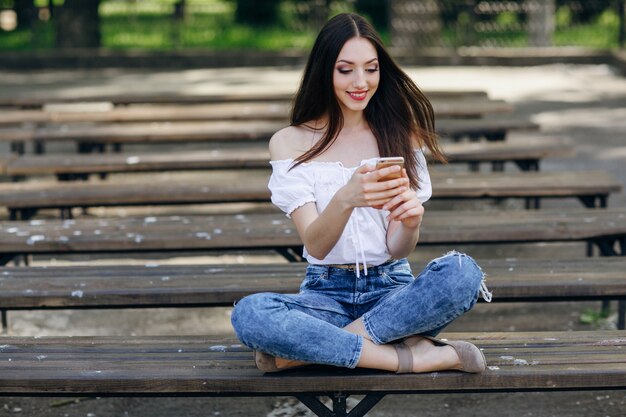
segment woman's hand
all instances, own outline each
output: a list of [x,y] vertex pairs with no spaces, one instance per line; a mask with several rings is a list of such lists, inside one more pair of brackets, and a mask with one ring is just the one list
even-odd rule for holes
[[[387,218],[390,221],[400,221],[406,228],[416,228],[420,226],[424,213],[424,209],[418,197],[416,192],[408,187],[406,187],[403,192],[400,193],[385,203],[382,208],[391,211]],[[408,177],[405,169],[402,169],[402,177],[408,182]]]
[[396,173],[402,169],[398,166],[392,166],[376,170],[375,166],[366,164],[359,167],[345,186],[342,194],[352,207],[371,207],[379,209],[389,202],[410,190],[408,177],[404,171],[400,178],[388,181],[378,182],[379,179],[389,174]]

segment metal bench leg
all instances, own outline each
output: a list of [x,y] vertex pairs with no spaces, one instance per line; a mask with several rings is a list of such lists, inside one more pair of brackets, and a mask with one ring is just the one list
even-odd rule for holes
[[3,266],[7,264],[11,261],[13,260],[16,255],[14,254],[3,254],[1,255],[0,256],[0,266]]
[[540,207],[540,198],[538,197],[526,197],[525,200],[525,208],[528,210],[539,209]]
[[30,255],[28,254],[19,254],[21,255],[16,255],[13,257],[13,261],[16,267],[18,267],[23,264],[25,266],[30,266]]
[[35,141],[33,145],[34,149],[34,153],[38,155],[42,155],[45,154],[45,146],[43,141],[37,140],[39,141]]
[[507,134],[506,130],[505,130],[497,132],[487,133],[484,135],[487,141],[492,142],[504,141],[506,138],[506,134]]
[[72,208],[70,207],[63,207],[65,208],[60,208],[60,216],[62,220],[64,220],[73,219]]
[[3,333],[7,333],[8,331],[8,313],[6,309],[2,309],[0,313],[1,315],[1,325],[0,332]]
[[606,208],[607,206],[608,196],[603,194],[591,196],[580,196],[579,199],[586,208]]
[[504,170],[505,165],[504,161],[493,161],[492,164],[492,172],[504,172],[505,168]]
[[11,142],[10,148],[12,153],[15,153],[19,155],[23,155],[25,152],[25,146],[24,142],[19,141],[17,142]]
[[10,220],[14,221],[19,220],[29,220],[38,213],[38,209],[34,208],[16,209],[9,208],[9,212]]
[[592,242],[598,247],[601,256],[625,256],[623,243],[620,242],[621,251],[621,255],[615,248],[616,244],[616,239],[603,239],[601,240],[596,240]]
[[304,260],[300,254],[302,253],[302,246],[297,246],[299,247],[289,248],[279,248],[278,247],[277,252],[290,262],[301,262]]
[[319,417],[362,417],[378,403],[384,396],[384,394],[369,394],[362,399],[350,412],[347,412],[347,406],[346,401],[349,395],[347,395],[341,392],[336,392],[329,396],[333,402],[333,410],[328,409],[315,395],[302,395],[296,396],[298,399]]
[[618,329],[621,330],[625,330],[626,328],[626,300],[619,300],[618,303]]
[[539,160],[535,159],[532,159],[528,160],[516,160],[515,162],[519,169],[523,171],[539,171]]

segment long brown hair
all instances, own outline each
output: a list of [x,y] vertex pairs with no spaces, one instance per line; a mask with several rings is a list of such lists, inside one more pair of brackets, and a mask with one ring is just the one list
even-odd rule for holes
[[[400,69],[385,49],[379,35],[371,25],[359,15],[344,12],[332,18],[323,27],[317,37],[308,59],[300,86],[294,99],[291,117],[291,125],[299,126],[326,116],[327,122],[324,135],[312,148],[297,158],[295,166],[315,158],[329,148],[336,139],[343,126],[343,115],[333,89],[333,73],[337,58],[344,44],[353,37],[361,37],[369,40],[376,49],[378,56],[380,76],[378,88],[365,109],[364,115],[377,141],[380,156],[403,156],[412,188],[418,188],[417,168],[418,162],[413,149],[417,146],[429,148],[432,158],[445,162],[445,157],[438,146],[434,123],[434,114],[431,103],[406,73]],[[418,140],[415,144],[412,139]]]

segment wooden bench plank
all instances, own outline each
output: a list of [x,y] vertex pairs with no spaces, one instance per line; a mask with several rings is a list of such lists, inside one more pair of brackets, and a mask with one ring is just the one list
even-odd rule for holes
[[[161,216],[64,220],[32,220],[28,222],[8,221],[0,225],[0,253],[5,263],[17,254],[159,251],[255,249],[274,249],[280,251],[301,246],[301,242],[291,221],[281,213],[259,214],[176,216]],[[620,208],[599,209],[475,211],[464,211],[461,216],[457,211],[428,212],[422,225],[419,245],[473,243],[477,244],[500,243],[586,241],[598,243],[604,255],[623,254],[626,247],[626,209]]]
[[[42,124],[93,122],[102,123],[157,122],[172,121],[247,120],[279,120],[284,123],[288,122],[291,104],[287,102],[244,102],[240,103],[221,103],[198,105],[136,105],[125,107],[116,107],[99,111],[82,111],[80,105],[72,104],[68,110],[54,108],[43,110],[29,110],[5,111],[0,114],[0,126],[7,126],[33,123]],[[436,117],[459,117],[463,118],[480,117],[487,114],[509,113],[513,111],[513,106],[502,100],[451,101],[438,99],[432,102]]]
[[[267,187],[270,174],[269,170],[225,171],[214,171],[202,178],[184,179],[169,178],[130,180],[121,183],[96,181],[80,182],[37,182],[0,184],[0,206],[6,206],[11,212],[46,208],[60,208],[108,206],[195,204],[234,202],[270,202],[270,193]],[[510,174],[506,173],[447,173],[435,171],[431,177],[433,184],[433,199],[519,198],[580,198],[588,207],[606,206],[606,199],[612,193],[621,191],[621,184],[605,171],[528,172]],[[26,218],[15,213],[13,218]],[[159,187],[153,187],[156,180]]]
[[626,387],[626,333],[622,331],[592,332],[468,333],[448,333],[443,338],[470,340],[482,349],[487,359],[488,368],[483,374],[468,374],[452,371],[432,373],[397,375],[393,373],[369,370],[354,370],[317,366],[271,375],[264,375],[256,369],[251,352],[234,339],[198,337],[47,337],[40,338],[0,337],[0,394],[5,395],[154,395],[158,394],[220,396],[290,395],[318,393],[343,392],[347,394],[490,391],[546,391],[572,389],[622,389]]
[[0,156],[0,176],[4,175],[8,175],[7,173],[8,167],[14,160],[18,158],[18,156],[14,154],[5,155],[7,154]]
[[[260,93],[231,93],[193,94],[156,93],[88,95],[73,94],[72,96],[49,96],[33,95],[17,97],[6,97],[0,98],[0,107],[37,108],[52,103],[106,102],[116,105],[147,104],[190,104],[256,102],[281,102],[293,100],[294,91],[284,91]],[[439,99],[472,100],[487,99],[487,93],[482,90],[431,90],[423,92],[432,100]]]
[[[153,264],[126,266],[7,267],[0,267],[0,309],[97,308],[207,306],[232,306],[234,302],[250,294],[260,292],[297,293],[305,272],[305,263],[283,263],[242,265],[223,264],[213,265],[157,265]],[[562,300],[593,300],[626,298],[626,257],[551,260],[547,259],[510,259],[477,261],[487,276],[487,281],[495,302]],[[425,265],[421,262],[411,260],[413,272],[417,274]]]
[[[191,152],[146,153],[120,154],[116,153],[69,155],[32,155],[14,156],[0,164],[0,173],[12,176],[86,174],[97,173],[138,172],[187,170],[264,168],[269,165],[269,153],[266,144],[252,143],[242,143],[211,150],[198,150]],[[536,164],[544,158],[571,156],[575,153],[569,141],[559,137],[537,137],[531,136],[519,141],[442,143],[442,148],[451,163],[503,162],[512,161],[520,165],[532,162]]]
[[[0,129],[0,141],[23,142],[78,141],[104,143],[134,143],[214,141],[253,140],[266,140],[286,124],[281,122],[259,121],[240,121],[236,123],[221,121],[206,122],[148,123],[134,123],[80,126],[76,125],[63,125],[29,129]],[[527,130],[538,130],[538,125],[529,121],[506,118],[493,119],[442,119],[437,122],[436,130],[441,136],[454,137],[471,136],[476,137],[485,136],[491,139],[502,140],[508,131]]]

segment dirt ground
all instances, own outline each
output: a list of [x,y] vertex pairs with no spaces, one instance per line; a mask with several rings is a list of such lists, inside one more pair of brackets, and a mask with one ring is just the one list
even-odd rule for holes
[[[516,105],[514,117],[529,118],[540,124],[542,133],[567,136],[575,145],[577,153],[574,157],[545,159],[541,170],[603,169],[608,171],[626,186],[626,81],[605,65],[552,65],[526,68],[484,67],[448,67],[406,68],[423,89],[484,89],[495,99],[504,99]],[[239,69],[147,72],[112,70],[88,71],[0,72],[0,96],[51,94],[61,97],[122,92],[176,92],[199,93],[263,90],[272,91],[293,89],[300,76],[300,69],[243,68]],[[294,399],[285,397],[247,398],[120,398],[76,399],[0,397],[0,416],[65,417],[109,417],[222,416],[277,417],[313,415]],[[377,417],[462,415],[467,416],[560,416],[585,417],[624,416],[626,391],[593,392],[493,394],[419,395],[388,396],[368,414]],[[232,335],[228,308],[194,308],[93,311],[27,311],[9,313],[10,335],[184,335],[193,334]],[[599,302],[568,303],[507,303],[481,304],[449,327],[449,331],[552,331],[615,328],[616,316],[584,324],[580,316],[587,311],[598,311]],[[179,263],[264,262],[282,260],[272,253],[237,253],[222,255],[177,254],[173,257],[155,254],[118,257],[35,257],[34,264],[98,263],[104,266],[122,263]],[[534,245],[457,247],[479,258],[510,257],[577,257],[585,254],[583,244],[544,244]],[[121,208],[89,210],[89,216],[102,216],[189,211],[204,212],[207,207],[135,209]],[[521,202],[510,201],[503,203],[457,203],[453,209],[484,207],[491,209],[520,208]],[[427,260],[451,248],[420,248],[420,258]],[[580,206],[577,201],[555,200],[542,203],[547,208]],[[609,206],[626,208],[626,195],[622,193],[610,197]],[[62,152],[72,148],[60,144],[49,147],[49,152]],[[449,209],[447,205],[431,204],[427,210]],[[8,151],[8,145],[0,142],[0,155]],[[233,206],[233,210],[245,210],[246,206]],[[6,213],[0,213],[0,222],[7,219]],[[128,151],[146,149],[129,146]],[[515,134],[510,140],[522,140]]]

